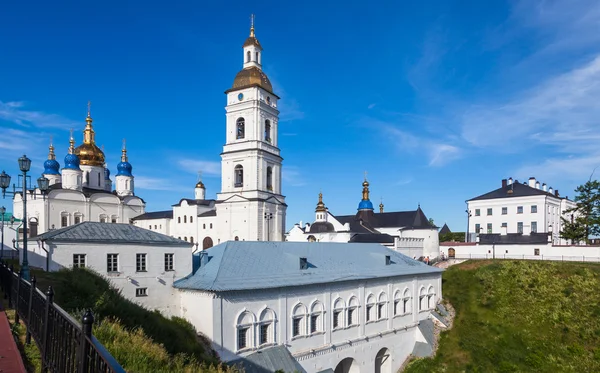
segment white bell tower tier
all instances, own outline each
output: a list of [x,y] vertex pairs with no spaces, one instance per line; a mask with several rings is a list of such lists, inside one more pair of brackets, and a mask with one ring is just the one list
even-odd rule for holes
[[121,162],[117,166],[116,182],[116,186],[115,190],[118,196],[122,197],[134,195],[134,177],[132,174],[132,167],[128,160],[126,147],[124,139],[122,151]]
[[285,230],[286,204],[281,188],[282,160],[278,146],[278,96],[274,94],[272,86],[266,74],[261,70],[262,48],[254,33],[254,22],[252,21],[250,33],[243,46],[244,54],[243,68],[235,78],[232,88],[226,91],[227,96],[226,117],[226,140],[222,155],[222,179],[221,192],[217,194],[218,235],[220,242],[229,240],[264,241],[283,241]]

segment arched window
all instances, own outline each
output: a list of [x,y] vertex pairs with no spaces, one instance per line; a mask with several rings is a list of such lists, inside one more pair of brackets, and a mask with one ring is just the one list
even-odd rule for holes
[[407,287],[404,291],[403,296],[403,300],[402,298],[403,304],[403,309],[402,307],[403,314],[407,314],[412,312],[411,307],[411,301],[410,303],[411,297],[410,291]]
[[191,241],[189,242],[194,243],[194,239],[191,235],[190,240]]
[[236,165],[234,169],[234,177],[235,182],[234,186],[237,187],[242,187],[243,185],[243,167],[240,165]]
[[315,236],[311,235],[309,235],[307,239],[310,242],[316,242],[316,240]]
[[349,300],[348,304],[347,313],[347,325],[350,326],[358,325],[358,309],[359,305],[358,300],[356,297],[352,296]]
[[206,229],[206,224],[203,224],[203,229]]
[[213,228],[213,224],[211,222],[209,225],[210,230],[211,229]]
[[189,218],[190,223],[193,223],[193,216],[190,216],[190,220]]
[[433,309],[435,306],[435,292],[433,286],[430,286],[428,290],[428,307],[429,309]]
[[396,290],[394,294],[393,301],[393,315],[396,316],[402,314],[402,299],[400,290]]
[[83,215],[80,213],[75,213],[74,216],[74,224],[78,224],[82,222],[83,220]]
[[267,190],[273,191],[272,176],[272,167],[268,166],[270,167],[267,167],[266,176],[267,174]]
[[270,120],[266,120],[265,123],[265,131],[264,135],[265,141],[271,143],[271,124]]
[[334,330],[339,328],[343,328],[344,326],[344,319],[343,315],[345,307],[344,301],[340,298],[339,298],[335,300],[333,307],[333,314],[332,312],[333,321],[332,325]]
[[259,52],[256,52],[255,55],[256,59],[255,60],[256,63],[259,63]]
[[274,311],[268,308],[267,308],[261,312],[258,330],[259,345],[271,344],[276,343],[275,326],[276,319]]
[[188,239],[186,235],[184,238],[184,242],[185,240],[187,243]]
[[247,51],[246,60],[246,62],[250,62],[251,60],[251,52],[249,51]]
[[244,139],[245,137],[245,122],[244,118],[238,118],[236,122],[236,139]]
[[324,319],[323,315],[324,315],[323,305],[319,301],[315,301],[311,306],[310,319],[310,333],[316,333],[324,331],[323,325]]
[[307,313],[306,308],[303,304],[299,303],[294,308],[292,314],[292,337],[302,336],[306,334],[306,319]]
[[181,217],[178,217],[178,223],[181,223]]
[[419,311],[421,311],[426,310],[427,306],[427,296],[426,291],[424,287],[422,287],[419,292]]
[[212,247],[213,246],[213,242],[211,238],[209,237],[205,237],[203,240],[202,246],[203,250],[205,250]]
[[187,216],[184,215],[184,223],[187,223]]
[[387,298],[387,293],[383,292],[379,294],[379,297],[377,307],[377,319],[380,320],[386,318],[387,318],[387,303],[388,299]]
[[101,216],[100,214],[99,221],[102,223],[106,223],[107,221],[107,216],[103,214]]
[[376,319],[375,308],[376,305],[375,298],[371,293],[367,298],[365,316],[366,318],[366,322],[374,321]]
[[238,318],[236,328],[237,349],[238,351],[253,347],[253,335],[255,319],[254,315],[251,312],[245,311]]

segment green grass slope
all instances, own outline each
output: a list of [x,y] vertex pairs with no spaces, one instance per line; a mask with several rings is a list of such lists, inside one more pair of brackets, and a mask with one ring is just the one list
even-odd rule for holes
[[455,307],[456,315],[453,328],[441,334],[439,349],[435,357],[417,360],[409,364],[405,372],[415,373],[420,372],[600,372],[600,264],[560,263],[525,261],[470,261],[450,268],[443,275],[443,297]]

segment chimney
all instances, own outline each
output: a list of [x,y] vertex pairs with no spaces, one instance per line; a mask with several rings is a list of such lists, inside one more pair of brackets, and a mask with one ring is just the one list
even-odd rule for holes
[[550,194],[554,194],[554,191],[552,187],[549,187],[548,193],[549,192]]
[[307,258],[303,257],[301,257],[299,258],[300,270],[304,270],[308,269],[308,265]]
[[508,185],[510,185],[514,182],[513,181],[512,177],[509,177],[507,184]]
[[542,186],[543,191],[547,192],[548,188],[546,183],[543,183]]
[[560,197],[559,192],[558,190],[555,190],[554,193],[556,197]]
[[535,186],[535,188],[539,190],[540,188],[540,182],[538,181],[536,181]]
[[530,177],[528,182],[528,186],[534,188],[535,188],[536,180],[534,177]]
[[506,188],[507,186],[507,179],[502,179],[502,184],[501,182],[502,188]]
[[385,265],[390,265],[391,263],[391,257],[390,255],[386,255],[385,258]]
[[501,229],[501,235],[507,235],[507,228],[506,226],[502,226]]
[[200,268],[202,268],[206,266],[208,262],[208,253],[204,251],[202,251],[199,253],[200,257]]

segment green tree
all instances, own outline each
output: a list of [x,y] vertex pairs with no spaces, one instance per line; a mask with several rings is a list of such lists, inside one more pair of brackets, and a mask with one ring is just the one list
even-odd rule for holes
[[577,204],[576,207],[566,210],[565,213],[566,217],[561,217],[562,225],[563,229],[560,233],[561,238],[571,240],[573,243],[586,240],[592,235],[596,236],[600,234],[600,182],[590,179],[585,184],[578,186],[575,190],[577,194],[574,200]]
[[428,220],[430,225],[435,226],[433,218],[429,218]]

